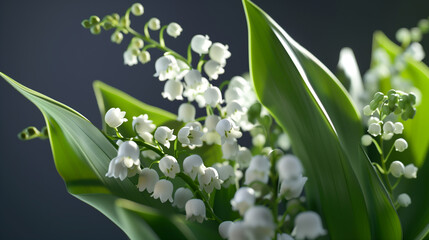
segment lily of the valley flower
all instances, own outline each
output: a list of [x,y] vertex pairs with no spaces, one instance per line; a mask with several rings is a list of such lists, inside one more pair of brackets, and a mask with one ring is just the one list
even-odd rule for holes
[[191,199],[193,198],[193,194],[191,190],[190,189],[181,187],[182,188],[177,189],[174,195],[174,201],[172,205],[175,206],[180,209],[184,209],[185,208],[185,204]]
[[408,207],[411,203],[411,199],[408,194],[404,193],[403,193],[399,195],[397,199],[399,206],[404,207]]
[[245,185],[249,185],[253,182],[258,181],[263,183],[267,183],[268,181],[270,168],[271,166],[270,161],[265,156],[259,155],[255,155],[252,159],[248,168],[245,173]]
[[204,191],[210,194],[213,190],[214,188],[218,190],[220,190],[222,182],[223,181],[219,179],[219,177],[218,173],[216,169],[212,167],[209,167],[204,169],[203,173],[198,175],[198,181],[201,189],[204,189]]
[[405,168],[402,162],[398,161],[393,161],[390,166],[389,171],[394,177],[398,178],[400,177],[404,174]]
[[394,133],[395,129],[395,125],[392,123],[394,122],[388,121],[384,123],[383,126],[383,132],[387,134],[392,133]]
[[151,56],[149,52],[145,50],[146,51],[141,51],[139,55],[138,56],[139,61],[143,64],[145,64],[149,62],[151,60]]
[[246,211],[255,204],[255,192],[252,188],[246,187],[241,187],[241,188],[237,190],[233,198],[230,203],[231,203],[233,210],[238,210],[241,216],[243,216]]
[[210,47],[209,54],[210,58],[215,61],[221,64],[225,64],[227,59],[231,56],[231,54],[228,50],[228,45],[224,45],[220,43],[215,43]]
[[296,177],[282,180],[280,190],[280,195],[284,196],[287,200],[289,200],[294,198],[298,198],[301,194],[303,190],[303,188],[308,178],[306,177],[298,176],[300,177]]
[[129,120],[125,118],[124,119],[126,112],[124,111],[122,111],[118,108],[111,108],[106,112],[105,116],[105,120],[106,124],[110,127],[115,128],[119,127],[123,122],[127,122]]
[[317,213],[310,211],[306,211],[308,212],[303,212],[298,214],[295,219],[295,226],[293,230],[291,235],[297,239],[314,239],[320,236],[326,235],[326,231],[327,230],[323,229],[322,222],[320,217]]
[[199,199],[192,199],[188,201],[187,200],[185,207],[186,214],[186,218],[187,220],[196,221],[200,223],[202,223],[206,218],[206,209],[203,201]]
[[220,74],[223,74],[225,71],[223,67],[225,66],[213,60],[208,60],[204,65],[204,70],[207,75],[209,78],[209,80],[217,80]]
[[381,127],[379,123],[371,123],[368,128],[368,133],[375,137],[381,134]]
[[397,134],[402,134],[404,127],[402,123],[401,122],[397,122],[393,125],[395,125],[395,128],[394,133]]
[[230,185],[235,183],[235,173],[234,168],[229,164],[230,163],[226,161],[222,163],[217,163],[212,166],[217,170],[217,171],[219,175],[219,179],[223,181],[222,185],[224,188],[228,188]]
[[244,223],[249,226],[250,226],[255,237],[255,239],[270,239],[274,236],[276,224],[275,226],[271,210],[264,206],[254,206],[249,208],[244,215]]
[[194,106],[192,104],[188,103],[184,103],[180,105],[178,111],[178,116],[177,120],[180,121],[186,122],[190,122],[195,120],[196,110]]
[[221,223],[218,228],[218,231],[221,237],[224,239],[228,238],[228,233],[230,228],[233,223],[232,221],[225,221]]
[[202,159],[199,155],[193,154],[195,155],[191,155],[185,158],[183,162],[183,169],[185,173],[186,174],[193,180],[196,178],[197,174],[203,174],[204,172],[205,167],[203,163]]
[[370,146],[372,143],[372,137],[370,135],[366,134],[362,136],[361,139],[361,144],[364,146]]
[[174,22],[173,22],[168,25],[166,31],[167,29],[167,34],[170,36],[175,38],[179,36],[181,33],[183,29],[182,28],[180,25]]
[[123,180],[128,176],[129,176],[131,172],[134,174],[136,173],[140,166],[140,162],[139,158],[140,152],[138,145],[132,141],[128,141],[121,143],[118,149],[118,153],[117,157],[113,158],[110,163],[108,171],[105,175],[108,177],[120,178],[118,179]]
[[249,149],[245,147],[242,147],[240,146],[235,159],[238,164],[239,164],[239,168],[243,169],[248,167],[252,158],[252,155]]
[[196,35],[192,38],[191,43],[191,49],[195,52],[201,55],[203,54],[207,54],[209,51],[209,49],[212,44],[212,43],[207,35],[203,36],[204,35]]
[[185,126],[179,130],[178,137],[179,142],[182,143],[183,148],[184,147],[188,146],[191,150],[192,149],[196,147],[202,146],[202,138],[203,134],[199,129],[201,128],[197,127],[195,128],[192,126]]
[[223,143],[221,148],[222,150],[222,158],[231,160],[235,159],[236,156],[239,150],[239,148],[238,144],[236,140],[231,140],[233,141],[227,141]]
[[215,107],[219,104],[222,103],[222,96],[220,91],[218,87],[212,86],[210,86],[204,93],[204,97],[206,104],[212,106],[210,107]]
[[159,78],[160,81],[163,81],[175,78],[177,74],[180,70],[178,63],[174,56],[170,55],[166,55],[159,58],[155,63],[155,68],[156,72],[154,76]]
[[183,100],[182,94],[183,92],[183,85],[181,81],[171,79],[169,80],[168,80],[164,86],[164,92],[163,90],[162,95],[165,99],[166,98],[171,101],[178,100]]
[[173,200],[172,196],[173,190],[173,184],[169,181],[164,179],[160,179],[155,185],[153,194],[151,195],[154,199],[158,199],[159,198],[162,203],[166,202],[167,200],[171,202],[172,204]]
[[151,133],[156,127],[154,123],[153,125],[153,121],[148,119],[148,115],[146,114],[135,117],[133,117],[133,120],[132,125],[135,130],[140,137],[144,139],[144,141],[148,142],[152,142],[153,138],[152,134]]
[[417,174],[418,168],[413,164],[409,164],[405,167],[404,172],[404,176],[409,179],[413,178],[417,178]]
[[154,191],[155,185],[159,180],[159,176],[157,172],[155,170],[147,168],[145,168],[140,172],[137,186],[140,192],[141,191],[147,190],[150,194],[151,193]]
[[159,167],[162,173],[167,176],[171,178],[175,178],[176,174],[180,172],[180,168],[178,163],[176,159],[172,156],[166,155],[161,159],[159,163]]
[[157,18],[151,18],[148,23],[149,30],[150,29],[154,31],[159,30],[161,26],[160,20]]
[[396,151],[401,152],[405,151],[408,147],[408,144],[406,140],[402,138],[397,139],[394,143],[394,144]]
[[140,52],[136,48],[130,47],[124,52],[123,56],[124,60],[124,64],[130,66],[136,65],[138,62],[137,56]]
[[168,148],[170,147],[170,141],[174,141],[176,138],[175,134],[174,136],[173,134],[173,130],[167,127],[163,126],[156,128],[156,130],[154,136],[156,141],[165,146]]
[[283,156],[277,161],[276,168],[276,169],[279,174],[280,181],[281,180],[289,179],[293,178],[297,178],[301,176],[303,172],[303,168],[301,163],[299,159],[294,155],[290,154],[287,154]]
[[219,121],[216,126],[216,130],[219,134],[221,137],[221,141],[223,145],[227,140],[232,141],[242,136],[242,134],[239,130],[239,128],[235,126],[235,124],[232,120],[228,119],[223,119]]
[[198,70],[194,69],[187,72],[187,73],[184,77],[185,82],[187,87],[192,89],[196,89],[203,84],[203,78],[201,74]]

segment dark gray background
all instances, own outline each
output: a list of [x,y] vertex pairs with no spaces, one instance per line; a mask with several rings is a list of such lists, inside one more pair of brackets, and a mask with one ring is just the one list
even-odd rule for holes
[[[101,122],[91,85],[93,80],[99,79],[123,90],[149,104],[164,107],[171,111],[177,109],[178,103],[171,104],[160,96],[163,84],[153,78],[154,63],[129,67],[123,65],[122,54],[126,47],[126,42],[119,46],[110,42],[110,32],[94,36],[80,26],[81,20],[93,14],[101,16],[115,12],[123,13],[134,1],[76,0],[72,1],[46,0],[30,1],[0,0],[0,70],[25,85],[73,107],[99,126]],[[122,239],[126,237],[118,228],[100,213],[68,194],[62,180],[56,172],[48,141],[20,142],[15,135],[23,128],[31,124],[41,128],[44,124],[42,116],[37,109],[0,79],[0,132],[1,136],[0,153],[0,239]],[[270,14],[288,33],[325,63],[330,69],[334,69],[338,59],[339,50],[346,46],[353,47],[362,71],[369,66],[372,33],[375,29],[383,30],[392,38],[397,28],[415,26],[418,20],[429,15],[429,0],[364,0],[360,1],[330,0],[299,0],[281,1],[257,0],[258,4]],[[184,29],[182,36],[175,40],[167,38],[167,45],[184,53],[192,36],[197,33],[208,34],[212,40],[228,44],[232,53],[224,74],[220,79],[225,80],[235,75],[248,71],[247,48],[247,29],[240,0],[198,1],[159,0],[144,2],[145,16],[131,19],[140,30],[144,22],[154,16],[159,17],[164,24],[176,20]],[[428,46],[427,38],[423,44]]]

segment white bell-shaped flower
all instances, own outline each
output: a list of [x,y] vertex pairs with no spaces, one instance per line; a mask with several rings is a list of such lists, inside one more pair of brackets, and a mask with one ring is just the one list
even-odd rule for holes
[[372,137],[370,135],[366,134],[362,136],[361,139],[361,144],[364,146],[370,146],[372,143]]
[[178,163],[176,159],[172,156],[166,155],[161,159],[159,163],[159,167],[161,171],[164,175],[169,177],[171,178],[175,178],[176,174],[180,172],[180,168]]
[[153,169],[147,168],[145,168],[140,172],[137,186],[140,192],[141,191],[147,190],[150,194],[151,193],[154,191],[155,185],[159,180],[159,176],[157,172]]
[[375,137],[379,135],[381,135],[381,127],[379,123],[371,123],[368,128],[368,133]]
[[219,116],[215,115],[210,115],[206,117],[205,122],[205,126],[208,131],[215,131],[216,129],[216,127],[217,123],[222,119]]
[[383,132],[387,134],[392,133],[394,133],[395,129],[395,125],[392,123],[394,122],[388,121],[384,123],[383,126]]
[[122,111],[118,108],[111,108],[106,112],[105,117],[105,121],[108,126],[112,128],[116,128],[120,126],[123,122],[127,122],[129,120],[125,118],[126,111]]
[[256,239],[272,239],[275,233],[275,229],[276,225],[274,224],[274,220],[270,209],[264,206],[253,206],[247,210],[244,215],[244,223],[252,228],[255,235]]
[[407,164],[409,165],[405,166],[404,173],[405,178],[411,179],[412,178],[417,178],[417,174],[418,168],[413,164]]
[[194,154],[195,155],[191,155],[185,158],[183,162],[183,169],[186,175],[187,174],[193,181],[198,174],[203,174],[204,172],[205,166],[204,166],[202,158],[198,155]]
[[382,139],[387,141],[391,139],[392,139],[392,138],[394,135],[394,133],[385,133],[385,131],[382,135]]
[[228,85],[228,88],[237,88],[245,90],[250,90],[251,88],[250,82],[248,81],[244,78],[240,76],[233,76]]
[[230,228],[233,223],[232,221],[224,221],[219,225],[218,230],[218,231],[220,235],[223,239],[227,239],[228,237],[228,232]]
[[242,107],[240,103],[237,101],[234,101],[227,103],[226,110],[227,116],[234,120],[234,121],[239,122],[241,118],[241,116],[247,112],[247,109]]
[[365,107],[364,105],[363,112],[365,116],[370,116],[375,112],[369,107],[371,106],[367,105]]
[[186,75],[184,77],[185,82],[187,87],[195,90],[200,86],[203,84],[203,78],[201,74],[198,70],[194,69],[193,69],[189,71],[188,71]]
[[175,38],[179,36],[183,30],[181,26],[178,24],[174,22],[173,22],[168,25],[166,30],[168,35]]
[[140,16],[143,15],[144,11],[143,5],[139,3],[134,3],[131,7],[131,13],[136,16]]
[[155,199],[157,199],[159,198],[162,203],[166,202],[167,200],[171,202],[172,204],[173,200],[172,196],[173,190],[173,184],[169,181],[164,179],[160,179],[155,185],[153,193],[151,196],[152,197]]
[[295,198],[298,198],[301,194],[303,190],[305,184],[308,179],[309,178],[305,177],[299,176],[300,177],[296,177],[282,180],[280,190],[280,195],[282,195],[288,200]]
[[138,146],[135,142],[131,141],[127,141],[122,143],[121,143],[118,149],[118,155],[110,161],[108,172],[106,174],[107,177],[120,178],[118,179],[123,180],[129,175],[129,171],[133,171],[134,175],[136,172],[136,168],[138,169],[140,165],[139,154],[140,156],[140,151]]
[[204,136],[203,134],[202,140],[208,144],[206,145],[212,145],[214,144],[221,145],[221,138],[219,134],[215,131],[209,131],[211,132],[205,131]]
[[244,94],[242,89],[235,87],[228,87],[228,88],[225,92],[225,99],[226,103],[230,103],[231,102],[236,101],[240,103],[243,103]]
[[202,140],[203,132],[201,132],[199,127],[193,128],[195,127],[190,126],[186,126],[182,128],[181,128],[178,133],[178,141],[183,144],[181,145],[184,147],[188,146],[191,149],[202,146]]
[[157,18],[152,18],[148,21],[148,25],[149,29],[153,30],[151,31],[156,31],[160,29],[161,28],[161,24],[159,19]]
[[171,101],[178,100],[183,100],[182,94],[183,92],[183,84],[179,81],[172,79],[166,82],[164,86],[164,92],[163,90],[162,95],[165,99],[166,98]]
[[260,148],[264,147],[264,146],[266,142],[266,138],[264,134],[257,134],[257,135],[252,137],[252,143],[255,147],[259,147]]
[[421,61],[424,59],[425,55],[424,49],[423,48],[421,44],[417,42],[412,42],[409,47],[405,50],[404,54],[410,56],[415,60],[417,61]]
[[405,168],[402,162],[398,161],[393,161],[390,166],[389,171],[393,176],[397,178],[401,177],[404,173]]
[[170,141],[174,141],[176,138],[176,137],[173,133],[174,130],[171,129],[165,126],[161,126],[157,128],[154,135],[156,141],[165,146],[168,148],[170,147]]
[[174,56],[170,55],[166,55],[161,57],[155,62],[155,68],[156,72],[154,76],[159,78],[160,81],[170,80],[175,78],[177,74],[180,70],[178,63]]
[[138,56],[138,60],[143,64],[145,64],[151,61],[151,56],[149,52],[145,50],[146,51],[141,51],[139,55]]
[[235,172],[233,167],[226,161],[222,163],[217,163],[212,166],[217,170],[217,171],[219,175],[219,179],[223,181],[222,185],[224,188],[228,188],[230,185],[235,183]]
[[237,221],[239,222],[235,222],[229,227],[228,234],[228,240],[255,240],[257,239],[252,228],[243,222],[241,221]]
[[239,164],[239,168],[243,169],[248,167],[252,158],[252,154],[248,148],[240,146],[235,158],[236,162]]
[[408,144],[406,140],[402,138],[397,139],[394,143],[394,144],[396,151],[401,152],[405,151],[408,147]]
[[204,97],[206,104],[211,106],[212,107],[216,107],[216,105],[222,103],[222,95],[218,87],[212,86],[210,86],[204,93]]
[[285,233],[280,234],[279,232],[277,235],[277,240],[293,240],[295,239],[291,236]]
[[327,231],[323,228],[322,223],[322,221],[320,217],[317,213],[310,211],[306,211],[308,212],[303,212],[298,214],[295,219],[295,226],[291,234],[291,235],[297,239],[314,239],[320,236],[326,235]]
[[252,159],[248,168],[245,173],[245,185],[249,185],[253,182],[258,181],[260,182],[267,183],[269,178],[269,175],[271,164],[268,158],[262,155],[257,155],[252,158]]
[[217,80],[220,74],[223,74],[225,71],[223,67],[225,66],[213,60],[208,60],[204,65],[204,70],[207,75],[209,78],[209,80]]
[[408,207],[411,203],[411,199],[408,194],[404,193],[403,193],[399,195],[397,199],[399,206],[404,207]]
[[401,122],[397,122],[394,124],[395,128],[394,133],[397,134],[402,134],[402,133],[404,129],[404,127],[402,123]]
[[368,123],[368,126],[374,123],[378,124],[383,123],[378,119],[380,118],[374,117],[370,117],[368,120],[367,125]]
[[231,56],[231,54],[228,50],[228,45],[224,45],[220,43],[216,42],[218,43],[214,43],[210,48],[209,53],[210,58],[215,61],[221,64],[225,64],[227,59]]
[[276,169],[279,174],[280,181],[281,180],[296,178],[302,176],[303,170],[302,164],[301,163],[299,159],[294,155],[290,154],[287,154],[283,156],[277,161],[276,168]]
[[241,187],[241,188],[237,190],[235,194],[233,199],[230,201],[233,210],[239,211],[240,215],[243,216],[247,210],[255,204],[255,192],[252,188],[246,187]]
[[185,204],[191,199],[193,198],[193,194],[191,190],[190,189],[181,187],[182,188],[177,189],[174,195],[174,201],[172,205],[180,209],[184,209],[185,208]]
[[155,151],[151,150],[145,150],[141,152],[143,157],[146,158],[148,158],[152,160],[158,159],[160,157]]
[[216,130],[221,137],[221,141],[223,145],[227,140],[229,141],[233,141],[236,139],[241,137],[243,135],[242,134],[239,130],[239,128],[235,126],[235,124],[232,120],[228,119],[223,119],[219,121],[216,126]]
[[138,63],[138,59],[136,53],[139,53],[139,51],[135,51],[139,49],[137,49],[130,47],[123,53],[124,63],[125,65],[132,66],[137,64]]
[[291,148],[291,142],[289,137],[288,134],[284,133],[282,133],[278,136],[277,143],[276,141],[277,146],[283,150],[287,151],[288,150]]
[[196,35],[192,38],[191,43],[191,49],[195,52],[201,55],[203,54],[207,54],[209,51],[209,49],[212,44],[213,43],[209,40],[209,36],[205,35],[206,36],[200,35]]
[[132,124],[133,128],[142,139],[147,142],[152,142],[153,138],[152,134],[151,133],[156,127],[154,123],[153,125],[153,121],[148,119],[148,115],[146,114],[135,117],[133,117],[133,121]]
[[221,146],[222,152],[222,158],[231,160],[235,159],[239,149],[239,147],[236,140],[232,140],[234,141],[228,141],[222,144],[222,148]]
[[223,181],[219,179],[219,177],[218,173],[216,169],[212,167],[207,167],[209,168],[205,168],[203,173],[198,175],[198,181],[201,189],[204,189],[204,191],[210,194],[212,192],[214,188],[218,190],[220,190],[222,182]]
[[190,122],[195,120],[196,110],[194,106],[192,104],[188,103],[184,103],[180,105],[178,111],[178,116],[177,120],[180,121],[186,122]]
[[192,221],[198,221],[196,222],[202,223],[205,219],[206,221],[206,210],[205,205],[203,201],[199,199],[192,199],[188,201],[187,200],[185,207],[186,215],[186,219]]

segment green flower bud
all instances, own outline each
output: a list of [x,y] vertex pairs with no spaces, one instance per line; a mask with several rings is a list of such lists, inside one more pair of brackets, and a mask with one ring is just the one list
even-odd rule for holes
[[384,94],[380,92],[378,92],[374,94],[374,100],[377,102],[379,102],[383,100],[384,96]]
[[138,3],[134,3],[131,8],[131,12],[134,14],[132,15],[139,16],[143,15],[144,11],[144,9],[142,5],[143,4]]
[[371,110],[374,111],[378,108],[379,104],[379,100],[378,102],[374,100],[371,100],[369,105]]
[[410,30],[411,40],[414,42],[420,42],[422,39],[422,33],[420,29],[416,27],[415,27]]
[[103,29],[106,30],[106,31],[111,29],[115,27],[114,26],[111,22],[105,22],[103,25]]
[[100,18],[97,16],[94,15],[90,17],[89,20],[90,24],[93,25],[99,23],[100,23]]
[[130,22],[130,20],[124,17],[123,16],[120,20],[120,24],[123,26],[129,26]]
[[420,32],[425,33],[429,32],[429,20],[427,19],[421,19],[418,23],[418,28],[422,31]]
[[90,28],[91,24],[90,24],[89,20],[86,19],[82,21],[81,24],[83,27],[87,29]]
[[394,114],[397,115],[401,114],[402,112],[402,110],[397,104],[394,110]]
[[405,28],[400,28],[396,33],[396,37],[397,41],[403,44],[408,44],[410,42],[411,38],[410,32],[409,30]]
[[152,31],[156,31],[160,29],[161,25],[160,20],[157,18],[151,18],[148,23],[149,30],[150,28]]
[[407,103],[408,102],[403,99],[399,99],[398,104],[399,108],[404,109],[406,108]]
[[408,95],[408,99],[411,104],[411,105],[415,105],[416,103],[416,95],[414,93],[410,92]]
[[111,16],[117,21],[121,20],[120,19],[120,15],[116,13],[111,14]]
[[144,41],[142,39],[135,37],[134,37],[131,42],[132,42],[132,45],[138,49],[139,49],[143,48],[144,44]]
[[48,130],[46,126],[45,126],[40,130],[42,131],[40,131],[42,136],[40,137],[43,138],[48,138],[49,136]]
[[123,34],[121,32],[117,31],[115,32],[111,35],[111,41],[115,43],[120,44],[122,42],[123,38]]
[[382,108],[382,113],[386,115],[389,115],[391,112],[391,110],[388,104],[383,104],[381,110]]
[[29,137],[25,131],[23,131],[18,134],[18,138],[21,140],[27,140]]
[[94,25],[96,26],[92,26],[90,29],[91,33],[95,35],[96,35],[100,34],[101,30],[100,26],[98,25]]
[[142,51],[138,57],[139,61],[143,64],[144,64],[150,61],[151,60],[151,56],[149,52],[147,51]]

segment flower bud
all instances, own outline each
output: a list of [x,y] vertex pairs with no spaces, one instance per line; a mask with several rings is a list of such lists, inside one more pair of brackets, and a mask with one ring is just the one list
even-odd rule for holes
[[144,9],[142,5],[143,4],[138,3],[134,3],[131,8],[131,10],[132,14],[136,16],[140,16],[143,15],[144,11]]
[[403,44],[408,44],[410,42],[411,38],[409,30],[405,28],[400,28],[396,33],[396,37],[397,41]]
[[213,60],[208,60],[204,65],[204,70],[210,80],[217,80],[219,75],[219,74],[223,74],[225,71],[222,64],[217,62]]
[[399,195],[397,199],[399,206],[404,207],[408,207],[411,203],[411,199],[408,194],[404,193],[403,193]]
[[138,62],[137,55],[139,54],[139,50],[134,48],[135,47],[130,47],[124,52],[123,56],[124,60],[124,64],[130,66],[136,65]]
[[171,202],[172,204],[173,200],[172,198],[173,188],[173,184],[169,181],[164,179],[160,179],[155,185],[153,194],[150,196],[157,200],[159,198],[162,203],[166,202],[167,200]]
[[87,29],[91,27],[91,25],[88,19],[84,19],[81,23],[81,24],[84,28],[88,28]]
[[139,49],[143,48],[144,44],[144,41],[141,39],[137,37],[133,37],[135,38],[132,38],[131,43],[135,48]]
[[253,206],[247,210],[244,216],[244,223],[249,226],[254,230],[253,233],[257,239],[271,239],[274,235],[275,226],[273,219],[272,213],[267,207],[263,206]]
[[203,201],[199,199],[192,199],[188,201],[187,200],[185,207],[186,215],[186,219],[192,221],[198,221],[196,222],[202,223],[205,219],[206,221],[206,209]]
[[152,123],[153,121],[148,119],[148,115],[146,114],[135,117],[133,117],[133,121],[132,124],[133,128],[140,137],[144,139],[144,141],[148,142],[152,142],[152,138],[153,138],[152,134],[150,134],[156,127],[156,125]]
[[105,115],[105,120],[106,124],[112,128],[116,128],[120,126],[123,122],[127,122],[129,120],[125,118],[124,117],[126,113],[125,111],[122,111],[118,108],[112,108],[108,110]]
[[157,18],[151,18],[148,23],[149,30],[150,28],[153,31],[159,30],[161,26],[160,20]]
[[115,31],[111,36],[111,41],[115,43],[120,44],[122,42],[123,38],[123,34],[121,32]]
[[248,187],[241,187],[241,188],[237,190],[235,194],[233,199],[230,201],[233,210],[239,211],[240,215],[243,216],[247,210],[255,204],[255,192],[252,188]]
[[265,145],[266,141],[266,139],[265,135],[262,134],[258,134],[252,138],[252,143],[255,147],[259,147],[261,148]]
[[402,152],[408,148],[408,144],[406,140],[402,138],[400,138],[396,140],[394,144],[396,151]]
[[379,124],[380,122],[379,118],[375,117],[370,117],[367,123],[368,125],[368,126],[374,123],[375,123]]
[[412,27],[414,28],[411,28],[410,32],[411,40],[414,42],[420,42],[422,39],[422,33],[420,29],[416,27]]
[[326,231],[327,230],[323,229],[322,222],[320,217],[317,213],[310,211],[306,211],[308,212],[302,212],[297,215],[295,219],[295,226],[291,234],[291,235],[297,239],[315,239],[320,236],[326,235]]
[[429,20],[427,19],[422,19],[418,22],[418,26],[422,33],[426,33],[429,32]]
[[90,24],[93,25],[99,23],[100,23],[100,18],[97,16],[94,15],[90,17],[89,20]]
[[185,208],[185,204],[191,199],[193,198],[193,194],[191,190],[190,189],[181,187],[182,188],[177,189],[174,195],[174,201],[172,205],[175,206],[180,209],[184,209]]
[[210,47],[209,54],[210,58],[215,61],[221,64],[225,64],[227,59],[231,56],[231,54],[228,50],[228,45],[224,45],[220,43],[215,43]]
[[297,178],[301,176],[303,172],[303,168],[301,163],[299,159],[294,155],[290,154],[286,154],[279,159],[276,164],[276,169],[279,175],[280,180],[290,179],[295,178]]
[[175,38],[179,36],[181,33],[183,29],[182,29],[180,25],[174,22],[173,22],[168,25],[166,30],[168,35]]
[[389,170],[392,175],[397,178],[401,177],[404,173],[404,166],[402,162],[398,161],[393,161],[390,166]]
[[392,133],[383,133],[382,135],[382,139],[387,141],[392,139],[392,138],[394,134]]
[[95,25],[90,28],[90,32],[95,35],[97,35],[101,33],[101,30],[100,25]]
[[155,185],[159,180],[159,176],[157,172],[155,170],[147,168],[145,168],[140,172],[137,186],[140,192],[146,190],[150,193],[153,193],[155,186]]
[[178,133],[178,141],[183,144],[181,145],[184,147],[188,146],[190,149],[194,149],[196,146],[198,147],[202,146],[202,138],[203,134],[199,129],[201,128],[197,127],[190,126],[186,126],[182,128],[181,128]]
[[405,179],[406,178],[410,179],[413,178],[417,178],[417,174],[418,168],[413,164],[409,164],[405,167],[404,172]]
[[361,144],[364,146],[370,146],[372,143],[372,137],[369,135],[366,134],[362,136],[361,139]]
[[203,54],[207,54],[212,43],[207,35],[206,36],[200,35],[196,35],[192,38],[191,43],[191,47],[193,51],[201,55]]
[[223,239],[227,239],[228,237],[228,232],[230,228],[233,223],[232,221],[225,221],[223,222],[219,225],[218,230],[220,235]]
[[178,111],[178,116],[177,120],[180,121],[186,122],[190,122],[195,120],[196,110],[194,106],[192,104],[188,103],[184,103],[180,105]]
[[151,56],[149,52],[147,51],[141,51],[141,52],[138,57],[138,60],[143,64],[144,64],[150,61],[151,60]]
[[388,121],[384,123],[383,126],[383,132],[387,134],[390,133],[394,133],[395,129],[395,125],[390,121]]
[[169,177],[171,178],[175,178],[176,174],[180,172],[180,168],[178,163],[176,159],[172,156],[167,155],[161,159],[159,163],[159,167],[161,171],[164,175]]
[[368,133],[375,137],[376,136],[377,136],[381,134],[381,128],[380,124],[376,123],[371,123],[373,124],[369,125],[368,129]]
[[402,123],[400,122],[396,122],[394,125],[395,128],[394,131],[395,134],[402,134],[404,127]]
[[235,159],[238,164],[239,164],[239,168],[243,169],[248,167],[252,158],[252,155],[249,149],[245,147],[239,147],[239,149],[236,155]]
[[160,81],[164,81],[168,79],[174,79],[176,76],[178,71],[180,71],[177,60],[176,60],[174,56],[170,55],[166,55],[159,58],[155,63],[155,68],[156,72],[153,76],[158,77]]
[[373,113],[374,112],[369,105],[367,105],[363,108],[363,112],[365,116],[371,116]]
[[176,137],[173,133],[173,130],[168,128],[169,127],[161,126],[156,129],[154,136],[156,141],[165,146],[168,148],[170,147],[170,141],[172,141],[176,139]]

